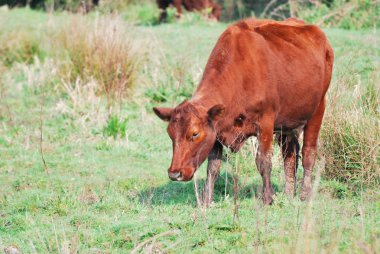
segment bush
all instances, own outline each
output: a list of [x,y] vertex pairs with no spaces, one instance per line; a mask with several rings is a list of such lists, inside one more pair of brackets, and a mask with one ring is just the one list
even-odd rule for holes
[[[137,23],[135,24],[142,25],[155,25],[159,23],[160,10],[158,8],[156,4],[152,3],[148,4],[144,4],[136,5],[138,4],[130,5],[123,13],[124,18],[130,22]],[[175,15],[169,15],[168,19],[173,19]]]
[[63,48],[67,53],[69,63],[64,70],[67,76],[74,82],[78,78],[86,82],[94,79],[98,81],[99,86],[97,92],[100,94],[106,94],[108,106],[109,109],[117,99],[121,104],[121,100],[130,92],[134,85],[138,71],[139,61],[136,52],[136,48],[133,46],[125,29],[126,24],[122,22],[119,18],[100,18],[95,21],[82,16],[72,16],[70,21],[65,25],[57,36],[58,44],[58,48]]

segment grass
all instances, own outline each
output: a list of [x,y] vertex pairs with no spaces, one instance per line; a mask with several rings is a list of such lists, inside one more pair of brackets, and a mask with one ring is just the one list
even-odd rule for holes
[[[184,22],[151,27],[137,26],[130,31],[130,41],[138,44],[143,55],[132,96],[122,104],[117,113],[109,117],[106,97],[97,91],[97,80],[69,80],[61,78],[60,63],[67,59],[41,42],[42,57],[36,53],[33,61],[15,60],[10,66],[5,62],[0,65],[0,183],[0,250],[12,246],[26,253],[123,253],[132,251],[181,253],[186,252],[202,253],[206,252],[325,253],[374,253],[380,251],[380,193],[378,189],[379,151],[378,125],[379,121],[379,99],[376,94],[379,88],[379,33],[375,31],[347,31],[336,29],[325,30],[335,50],[336,58],[333,82],[329,94],[329,105],[322,135],[321,144],[325,150],[316,166],[316,179],[321,174],[317,193],[311,203],[289,200],[282,194],[284,179],[277,147],[273,161],[273,183],[277,192],[274,206],[264,208],[259,198],[261,179],[254,165],[253,152],[255,143],[248,143],[242,152],[235,155],[227,153],[220,178],[216,185],[215,205],[206,211],[196,207],[193,183],[177,183],[169,181],[166,171],[171,159],[171,143],[165,131],[166,126],[151,113],[152,105],[174,105],[190,95],[199,81],[208,56],[218,36],[225,29],[226,24]],[[37,40],[47,40],[42,27],[49,22],[64,25],[68,14],[49,15],[28,10],[15,10],[0,15],[2,20],[0,34],[17,29],[34,30]],[[358,176],[340,179],[353,169],[345,166],[347,161],[356,165],[361,162]],[[238,178],[238,217],[234,219],[234,183]],[[199,186],[205,179],[204,164],[199,171]],[[47,168],[43,164],[40,151],[41,147]],[[353,142],[361,149],[355,150],[349,142]],[[120,20],[120,27],[131,27]],[[361,172],[372,172],[367,178]],[[372,148],[374,157],[367,156]],[[351,156],[351,150],[361,152]],[[298,180],[303,175],[299,169]]]
[[108,108],[110,108],[113,101],[117,101],[120,104],[123,97],[128,94],[134,85],[139,61],[134,45],[131,43],[127,32],[129,28],[123,24],[121,19],[117,17],[96,17],[95,21],[82,16],[78,16],[69,17],[69,22],[65,23],[62,29],[58,28],[57,43],[58,50],[66,50],[69,61],[69,63],[65,70],[72,81],[78,79],[88,82],[92,80],[99,83],[97,92],[106,94],[107,98]]

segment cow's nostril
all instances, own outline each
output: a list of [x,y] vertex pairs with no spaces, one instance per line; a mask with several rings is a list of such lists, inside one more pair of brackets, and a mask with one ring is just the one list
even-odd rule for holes
[[181,172],[169,172],[168,174],[170,179],[174,181],[180,180],[178,179],[181,178],[182,174]]

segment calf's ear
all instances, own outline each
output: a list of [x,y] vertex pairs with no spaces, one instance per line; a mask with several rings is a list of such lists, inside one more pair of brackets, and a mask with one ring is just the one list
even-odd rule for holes
[[171,114],[173,110],[173,108],[160,108],[154,107],[153,110],[156,115],[161,119],[164,121],[168,121],[170,120]]
[[214,121],[216,121],[223,117],[225,112],[225,106],[221,104],[217,104],[210,108],[207,113],[208,115],[209,120]]

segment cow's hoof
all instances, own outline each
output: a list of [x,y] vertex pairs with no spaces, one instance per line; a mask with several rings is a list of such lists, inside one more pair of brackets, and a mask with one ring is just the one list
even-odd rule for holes
[[263,199],[264,205],[272,205],[273,203],[273,198],[274,192],[272,188],[270,191],[266,192],[263,193]]
[[263,201],[264,203],[264,205],[272,205],[273,203],[273,198],[271,197],[264,197]]
[[295,193],[295,184],[285,184],[285,188],[284,191],[285,195],[292,199],[293,197],[294,199]]
[[214,203],[212,202],[205,202],[203,201],[201,202],[199,207],[202,208],[207,208],[212,207],[210,206]]
[[200,202],[199,207],[204,208],[209,208],[211,206],[212,202],[212,200],[206,199],[202,199]]
[[210,194],[206,189],[206,191],[201,198],[200,202],[200,207],[205,208],[209,208],[211,205],[213,201],[212,199],[213,193],[210,195]]
[[311,185],[303,185],[301,189],[300,195],[300,199],[303,201],[308,201],[310,199],[311,195]]

